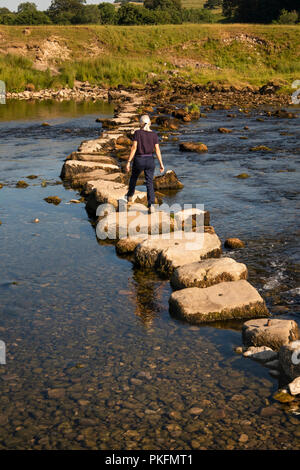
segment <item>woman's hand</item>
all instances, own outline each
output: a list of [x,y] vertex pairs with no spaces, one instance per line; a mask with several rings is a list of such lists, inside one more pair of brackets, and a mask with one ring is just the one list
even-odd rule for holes
[[161,164],[160,167],[160,173],[163,173],[165,169],[163,164]]
[[130,161],[127,161],[125,169],[126,169],[126,173],[129,173],[130,171]]

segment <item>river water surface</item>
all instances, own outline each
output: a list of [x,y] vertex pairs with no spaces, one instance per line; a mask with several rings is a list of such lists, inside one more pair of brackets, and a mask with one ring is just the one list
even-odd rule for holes
[[[169,316],[168,301],[171,290],[169,283],[153,274],[139,271],[126,259],[118,257],[113,246],[98,243],[83,204],[69,204],[79,194],[62,186],[59,176],[64,157],[76,149],[82,140],[96,138],[100,132],[95,117],[111,117],[114,107],[104,103],[32,103],[11,102],[0,107],[0,181],[4,186],[0,191],[0,241],[1,245],[0,310],[0,339],[6,343],[8,363],[0,366],[0,449],[299,449],[300,425],[298,407],[278,404],[271,397],[278,387],[278,380],[271,377],[267,369],[234,353],[233,348],[241,343],[240,324],[224,324],[205,327],[191,326]],[[247,248],[227,254],[248,265],[250,282],[259,290],[274,315],[299,321],[299,214],[299,119],[278,119],[270,116],[259,122],[260,111],[252,111],[248,116],[235,109],[236,118],[227,117],[228,111],[209,111],[206,119],[180,126],[180,139],[202,141],[208,145],[209,152],[201,155],[178,152],[178,142],[171,137],[162,147],[166,169],[174,169],[185,186],[183,190],[165,198],[165,202],[202,203],[211,213],[211,222],[220,238],[235,236],[245,240]],[[272,152],[250,152],[248,148],[261,144],[271,147]],[[56,195],[63,199],[59,206],[47,204],[43,198]],[[30,186],[25,189],[15,188],[17,180],[26,180]],[[232,134],[218,134],[218,126],[233,129]],[[243,171],[251,176],[246,179],[234,178]],[[33,173],[37,179],[25,178]],[[46,120],[51,126],[41,126]]]

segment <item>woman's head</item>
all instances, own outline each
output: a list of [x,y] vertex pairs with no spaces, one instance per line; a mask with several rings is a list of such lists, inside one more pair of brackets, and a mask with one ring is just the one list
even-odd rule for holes
[[140,125],[143,130],[150,131],[151,120],[150,119],[148,115],[142,115],[140,119]]

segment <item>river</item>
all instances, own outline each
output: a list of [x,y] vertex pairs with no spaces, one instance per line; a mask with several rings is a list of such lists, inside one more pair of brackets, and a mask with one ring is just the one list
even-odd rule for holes
[[[0,107],[0,184],[0,221],[1,267],[0,290],[0,339],[6,343],[6,365],[0,365],[0,449],[299,449],[300,426],[298,406],[276,403],[271,397],[278,387],[278,380],[270,376],[269,370],[234,353],[234,347],[241,344],[241,322],[192,327],[171,317],[168,312],[169,282],[134,268],[130,261],[116,255],[114,246],[99,244],[83,204],[71,204],[70,200],[78,197],[78,193],[62,185],[59,176],[64,158],[84,140],[97,138],[101,125],[95,122],[96,117],[112,117],[114,106],[104,103],[36,102],[10,102]],[[166,169],[174,169],[185,188],[165,198],[165,202],[202,203],[211,214],[211,222],[220,238],[239,237],[247,243],[245,248],[227,254],[248,265],[250,282],[259,290],[274,315],[299,321],[299,214],[299,119],[281,119],[263,116],[263,111],[256,110],[247,115],[234,108],[235,118],[227,117],[228,111],[209,111],[206,119],[180,126],[180,140],[202,140],[210,149],[206,154],[181,153],[172,137],[161,145]],[[251,152],[248,148],[262,144],[271,148],[272,152]],[[56,195],[63,200],[58,206],[46,203],[43,198]],[[26,189],[16,188],[17,180],[26,180],[29,185]],[[230,134],[217,133],[219,126],[234,129]],[[251,176],[246,179],[234,178],[243,171]]]

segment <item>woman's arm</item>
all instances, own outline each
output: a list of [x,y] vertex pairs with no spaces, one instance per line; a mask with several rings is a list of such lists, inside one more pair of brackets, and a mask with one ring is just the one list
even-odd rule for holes
[[136,152],[137,146],[137,141],[134,141],[132,146],[131,149],[130,155],[127,161],[126,168],[126,172],[129,173],[130,169],[130,164],[133,159]]
[[163,163],[160,149],[159,144],[155,144],[155,147],[156,155],[159,161],[160,165],[160,172],[163,173],[164,171],[164,167]]

